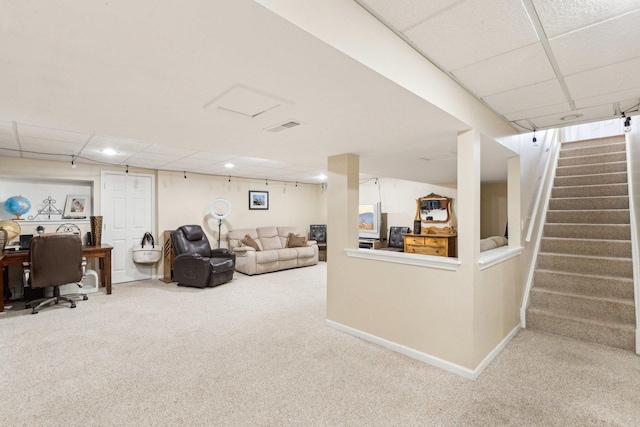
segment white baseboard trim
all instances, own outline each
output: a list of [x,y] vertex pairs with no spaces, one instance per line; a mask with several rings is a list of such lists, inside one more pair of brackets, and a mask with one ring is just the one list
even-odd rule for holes
[[326,325],[332,328],[348,334],[365,340],[412,358],[471,380],[475,380],[488,365],[502,350],[521,328],[519,323],[482,362],[475,370],[470,369],[445,360],[387,340],[342,324],[337,322],[326,319]]

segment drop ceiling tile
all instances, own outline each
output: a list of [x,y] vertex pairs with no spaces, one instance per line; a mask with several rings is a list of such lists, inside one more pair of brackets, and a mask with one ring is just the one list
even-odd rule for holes
[[536,11],[544,29],[546,36],[550,38],[574,30],[635,10],[640,9],[640,3],[636,0],[533,0]]
[[621,102],[621,100],[627,100],[633,98],[640,98],[640,87],[631,89],[588,98],[580,99],[575,100],[576,107],[581,108],[585,108],[605,104],[617,102]]
[[13,122],[5,121],[0,121],[0,134],[14,135]]
[[619,103],[619,107],[620,111],[624,111],[629,113],[636,112],[640,111],[640,99],[636,98],[632,99],[628,100],[622,101]]
[[540,42],[476,63],[455,71],[452,74],[459,79],[461,83],[478,96],[482,97],[553,79],[556,75]]
[[165,170],[169,170],[184,171],[182,170],[192,171],[197,169],[211,164],[212,162],[209,160],[200,158],[189,157],[174,161],[173,162],[164,164],[161,169]]
[[13,133],[10,134],[0,133],[0,148],[17,149],[15,150],[19,149],[19,147],[17,143],[13,134]]
[[554,105],[565,102],[564,94],[558,81],[554,79],[544,82],[486,97],[482,99],[499,113],[503,115],[523,111]]
[[[100,135],[95,135],[90,141],[81,153],[82,156],[91,159],[113,164],[120,164],[128,159],[128,158],[149,147],[151,144],[143,142],[125,139],[109,137]],[[104,154],[104,150],[109,148],[115,150],[117,154],[111,155]]]
[[78,154],[85,143],[76,143],[63,141],[28,137],[26,136],[21,136],[20,139],[21,150],[44,154],[56,154],[65,155]]
[[[565,75],[573,74],[587,70],[596,68],[635,58],[640,56],[640,11],[636,11],[618,18],[612,19],[560,37],[550,40],[551,47],[561,71]],[[623,48],[612,48],[612,46],[623,46]]]
[[359,0],[384,21],[392,26],[396,29],[402,31],[423,21],[443,9],[450,6],[460,0],[432,0],[428,1],[420,0],[401,0],[397,1],[379,0]]
[[599,96],[640,87],[640,58],[636,58],[631,60],[572,75],[565,77],[565,82],[573,99],[581,99]]
[[[605,105],[584,109],[580,109],[538,118],[531,119],[530,121],[539,129],[555,127],[562,127],[571,125],[575,123],[579,123],[606,119],[611,117],[614,113],[613,107],[610,105]],[[582,116],[573,120],[561,120],[562,117],[574,114],[581,114]]]
[[568,102],[564,102],[558,104],[530,110],[522,111],[504,115],[505,118],[510,121],[517,121],[531,118],[547,116],[553,114],[569,111],[571,110],[570,104]]
[[214,163],[216,164],[211,164],[200,167],[193,169],[194,172],[206,174],[219,175],[227,175],[234,176],[240,172],[242,172],[234,168],[226,168],[223,163]]
[[409,30],[405,34],[425,55],[447,70],[455,70],[466,66],[537,42],[538,37],[521,1],[503,0],[486,1],[482,0],[467,0]]
[[21,140],[24,137],[66,142],[83,145],[89,140],[91,134],[87,133],[69,131],[49,128],[18,123],[17,123],[18,134]]
[[233,159],[239,157],[233,155],[217,153],[201,151],[196,153],[194,153],[185,159],[190,159],[194,158],[207,160],[209,164],[221,162],[232,161]]
[[157,144],[153,144],[143,152],[146,153],[160,154],[163,155],[172,156],[174,159],[189,156],[194,154],[198,151],[166,146]]
[[21,153],[18,151],[13,151],[0,148],[0,156],[9,157],[21,157]]
[[166,158],[159,159],[147,158],[134,156],[126,160],[126,161],[129,166],[145,168],[154,169],[162,169],[163,165],[168,163]]
[[58,156],[50,154],[37,153],[23,152],[22,155],[23,158],[28,158],[33,159],[53,161],[61,161],[68,162],[69,166],[70,169],[71,167],[71,161],[70,157],[66,158],[65,160],[61,159],[61,156]]

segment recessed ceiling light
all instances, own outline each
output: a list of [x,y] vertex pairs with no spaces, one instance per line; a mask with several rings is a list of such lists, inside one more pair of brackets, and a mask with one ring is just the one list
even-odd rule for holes
[[571,114],[573,115],[568,115],[560,118],[560,120],[564,121],[568,121],[575,120],[579,118],[583,117],[583,114]]
[[106,148],[101,151],[104,154],[111,156],[118,154],[119,153],[115,150],[111,148]]
[[320,174],[318,177],[318,179],[323,180],[327,179],[327,176],[324,174]]
[[225,169],[226,168],[230,169],[234,167],[234,164],[232,163],[225,163],[224,167],[225,165]]

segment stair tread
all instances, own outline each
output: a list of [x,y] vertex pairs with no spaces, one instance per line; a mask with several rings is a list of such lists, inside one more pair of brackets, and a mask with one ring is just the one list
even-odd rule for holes
[[565,296],[573,298],[586,300],[593,301],[600,301],[604,302],[620,304],[632,307],[635,307],[635,302],[633,298],[626,298],[604,297],[568,292],[560,291],[553,289],[546,288],[542,286],[535,286],[531,289],[537,291],[560,296]]
[[[603,239],[576,238],[564,237],[558,237],[551,236],[547,237],[542,237],[543,240],[548,239],[548,240],[565,241],[577,241],[585,243],[592,243],[590,242],[601,244],[603,243]],[[630,244],[632,240],[612,240],[606,243],[626,243]]]
[[583,323],[599,326],[603,326],[608,327],[626,330],[630,332],[635,333],[635,322],[631,323],[605,321],[597,319],[573,315],[566,315],[560,314],[556,312],[538,308],[534,306],[530,306],[527,310],[532,312],[536,312],[542,314],[559,318],[561,319],[577,321]]
[[606,212],[615,213],[629,211],[631,210],[627,208],[622,208],[620,209],[548,209],[548,211],[559,212],[579,212],[583,213],[586,212],[591,212],[608,213]]
[[[620,260],[632,261],[632,257],[610,257],[591,255],[586,255],[568,254],[564,253],[546,252],[539,252],[539,255],[561,256],[565,257],[574,258],[585,258],[597,260],[609,260],[613,261]],[[611,276],[606,276],[609,277]]]
[[630,196],[626,195],[614,195],[612,196],[595,196],[573,197],[550,197],[550,200],[563,200],[580,199],[582,200],[590,198],[595,199],[604,199],[623,198],[627,198]]
[[578,185],[558,186],[554,186],[553,189],[566,189],[587,188],[601,187],[620,186],[628,186],[628,183],[624,182],[626,183],[616,183],[594,184],[584,184]]
[[575,276],[589,278],[596,278],[613,280],[620,281],[625,281],[633,284],[633,279],[629,278],[613,276],[600,275],[586,274],[576,273],[564,271],[560,271],[545,269],[537,269],[534,271],[565,275]]

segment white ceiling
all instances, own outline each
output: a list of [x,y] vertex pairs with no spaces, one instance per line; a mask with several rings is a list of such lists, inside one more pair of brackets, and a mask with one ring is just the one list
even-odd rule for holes
[[498,114],[522,129],[542,129],[620,117],[620,112],[632,107],[630,113],[637,113],[640,97],[640,0],[438,0],[428,1],[406,0],[356,0],[363,6],[425,56]]
[[[361,155],[361,173],[435,183],[456,181],[456,134],[468,126],[250,0],[190,0],[149,4],[145,2],[68,0],[53,2],[0,0],[0,155],[70,162],[72,153],[79,164],[101,162],[147,168],[287,181],[319,182],[329,156],[345,153]],[[557,119],[568,114],[584,114],[578,121],[610,118],[623,100],[628,109],[640,99],[640,31],[632,24],[640,8],[640,1],[544,1],[540,0],[392,1],[373,0],[360,3],[505,119],[533,129],[568,124]],[[483,179],[492,180],[507,175],[503,167],[483,169]],[[266,131],[291,120],[302,124],[279,132]],[[110,157],[100,151],[111,147],[118,153]],[[230,170],[223,165],[229,161],[236,166]]]

